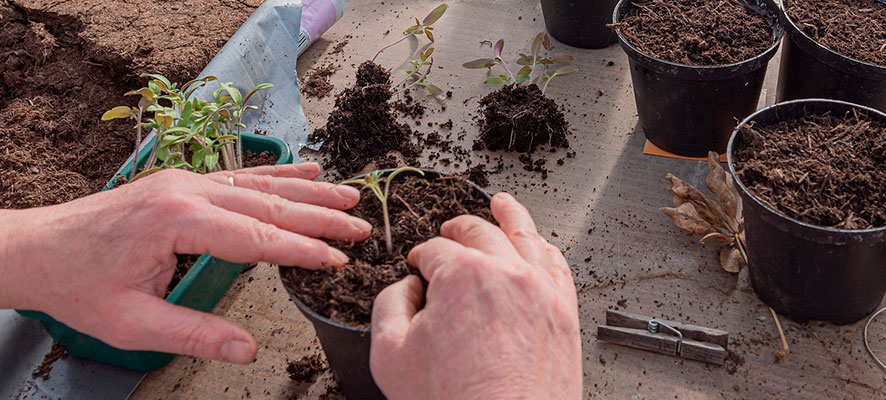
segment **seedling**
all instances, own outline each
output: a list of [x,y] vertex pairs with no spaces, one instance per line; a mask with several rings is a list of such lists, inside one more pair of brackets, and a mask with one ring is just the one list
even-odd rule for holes
[[[408,79],[412,79],[411,83],[399,91],[405,91],[414,86],[419,86],[423,88],[430,94],[441,100],[446,98],[446,94],[437,86],[427,81],[428,75],[432,72],[433,60],[431,56],[435,50],[432,46],[424,52],[420,52],[420,59],[416,60],[410,60],[410,69],[406,70],[407,78],[394,86],[398,86]],[[427,70],[422,73],[421,68],[427,65]]]
[[[498,40],[493,47],[493,58],[486,58],[474,60],[463,64],[463,67],[470,69],[491,69],[496,66],[503,68],[506,74],[487,77],[484,83],[499,84],[502,88],[512,85],[518,85],[526,83],[539,85],[543,85],[542,92],[543,94],[552,78],[568,76],[578,72],[578,68],[569,69],[549,70],[553,64],[565,66],[570,64],[575,60],[572,56],[562,53],[550,53],[555,49],[551,44],[550,38],[546,33],[542,32],[535,37],[530,50],[530,55],[520,53],[516,63],[522,66],[515,75],[503,60],[502,55],[504,44],[504,39]],[[538,65],[542,66],[539,71]]]
[[[366,175],[362,178],[357,178],[341,182],[340,185],[347,184],[361,184],[363,189],[370,189],[381,202],[385,232],[386,249],[388,254],[392,254],[393,249],[390,222],[387,201],[389,197],[390,189],[390,183],[398,174],[408,171],[412,171],[424,176],[424,171],[413,167],[402,167],[393,171],[386,175],[381,171],[375,171]],[[384,189],[380,188],[382,183],[384,183]]]
[[[165,168],[187,168],[195,172],[206,173],[220,169],[219,157],[225,169],[232,170],[243,168],[242,134],[240,129],[246,126],[241,122],[245,110],[256,110],[256,106],[246,104],[257,91],[274,86],[268,83],[259,84],[244,96],[232,83],[219,83],[219,88],[213,92],[213,101],[204,101],[193,98],[194,92],[208,82],[218,80],[213,76],[189,81],[180,87],[161,75],[146,74],[141,76],[151,78],[146,87],[125,94],[142,96],[137,107],[119,106],[108,111],[101,117],[104,121],[123,118],[136,120],[136,149],[134,153],[133,167],[129,177],[131,181]],[[157,135],[144,171],[137,173],[138,148],[141,143],[143,129],[155,130]],[[145,113],[153,113],[149,118]]]
[[421,22],[415,17],[415,25],[409,27],[403,32],[403,36],[401,38],[394,42],[381,48],[370,61],[374,62],[381,53],[385,50],[396,45],[410,37],[424,34],[432,42],[436,41],[432,32],[433,28],[432,25],[438,20],[439,20],[448,8],[448,4],[443,3],[430,12]]

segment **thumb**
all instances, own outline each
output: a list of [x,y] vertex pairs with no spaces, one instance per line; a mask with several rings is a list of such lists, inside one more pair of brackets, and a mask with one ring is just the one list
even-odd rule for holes
[[121,319],[131,325],[122,329],[129,337],[119,338],[122,346],[132,349],[156,351],[193,356],[247,365],[255,359],[257,344],[250,334],[242,328],[221,317],[169,303],[162,299],[143,293],[133,293],[122,305],[130,317]]
[[407,334],[413,317],[418,311],[424,296],[424,288],[420,278],[416,275],[410,275],[405,278],[389,286],[381,291],[376,298],[373,305],[371,331],[372,353],[379,352],[386,354],[390,354],[394,347],[401,345]]

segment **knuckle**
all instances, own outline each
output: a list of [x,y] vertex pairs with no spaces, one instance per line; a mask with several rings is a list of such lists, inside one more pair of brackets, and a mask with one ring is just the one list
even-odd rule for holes
[[265,202],[265,206],[267,213],[267,218],[271,221],[284,221],[288,219],[292,204],[278,195],[272,194],[264,196]]
[[529,229],[524,228],[520,228],[515,230],[510,235],[515,239],[523,241],[536,241],[541,239],[541,237],[537,231]]
[[188,213],[191,210],[192,206],[191,200],[186,196],[176,193],[167,192],[167,193],[162,194],[152,203],[157,213],[164,217],[172,217]]
[[276,179],[272,177],[260,175],[253,175],[248,179],[252,180],[252,185],[255,190],[266,193],[277,193],[279,186]]
[[280,233],[276,228],[266,223],[254,219],[250,230],[254,243],[258,245],[275,242],[280,239]]

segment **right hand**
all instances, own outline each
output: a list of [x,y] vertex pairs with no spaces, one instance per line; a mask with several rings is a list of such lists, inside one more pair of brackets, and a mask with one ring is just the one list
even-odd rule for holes
[[561,252],[542,238],[525,208],[508,194],[498,194],[492,199],[491,210],[501,228],[475,216],[460,216],[442,225],[441,236],[417,246],[408,255],[409,263],[418,268],[429,282],[426,297],[421,279],[412,275],[384,289],[375,299],[372,317],[370,366],[376,383],[389,399],[495,399],[500,398],[579,399],[582,391],[581,345],[575,288],[569,267]]

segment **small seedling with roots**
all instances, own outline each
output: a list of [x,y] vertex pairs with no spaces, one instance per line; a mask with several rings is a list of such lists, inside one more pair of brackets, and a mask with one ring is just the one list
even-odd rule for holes
[[[427,81],[427,79],[432,70],[433,62],[431,55],[434,51],[433,46],[420,54],[420,59],[416,60],[409,60],[410,68],[406,71],[407,77],[395,86],[398,86],[410,78],[412,82],[399,91],[404,92],[414,86],[419,86],[423,88],[430,94],[441,100],[446,98],[446,94],[437,86]],[[421,68],[427,65],[427,69],[421,73]]]
[[433,28],[432,25],[438,20],[439,20],[448,8],[448,4],[443,3],[430,12],[421,22],[415,17],[415,25],[411,26],[404,31],[401,38],[394,42],[381,48],[370,61],[374,62],[383,51],[405,40],[410,37],[423,34],[432,42],[436,40],[432,32]]
[[[202,101],[192,97],[195,91],[208,82],[218,80],[213,76],[189,81],[180,87],[161,75],[147,74],[141,76],[151,78],[146,87],[125,94],[141,96],[137,107],[119,106],[104,113],[101,120],[132,119],[136,121],[136,145],[133,158],[133,166],[129,177],[131,181],[165,168],[187,168],[195,172],[204,173],[216,171],[223,165],[224,169],[233,170],[243,168],[243,156],[241,128],[246,127],[242,122],[243,113],[247,110],[256,110],[256,106],[246,105],[250,98],[260,90],[273,87],[270,83],[259,84],[244,96],[232,83],[219,83],[219,88],[213,92],[213,101]],[[156,138],[144,171],[137,173],[138,155],[144,129],[156,131]]]
[[[379,200],[382,206],[386,247],[388,254],[393,253],[393,248],[391,231],[389,214],[387,201],[390,193],[390,183],[398,174],[408,171],[412,171],[424,176],[424,171],[413,167],[402,167],[392,171],[386,175],[381,171],[375,171],[366,175],[362,178],[357,178],[344,181],[339,185],[350,184],[357,184],[362,185],[362,188],[371,190]],[[384,183],[384,189],[380,188],[382,183]]]
[[[551,44],[550,38],[546,33],[542,32],[535,37],[530,50],[530,55],[520,53],[517,64],[522,66],[515,76],[501,57],[505,39],[498,40],[493,47],[493,58],[478,59],[463,64],[463,68],[474,69],[491,69],[496,66],[503,68],[506,74],[487,77],[484,83],[500,84],[502,88],[511,85],[519,85],[525,83],[543,85],[542,94],[546,89],[548,84],[553,78],[567,76],[578,72],[578,68],[569,69],[549,70],[552,65],[569,65],[575,60],[572,56],[562,53],[550,54],[554,48]],[[539,72],[539,65],[543,66]]]

